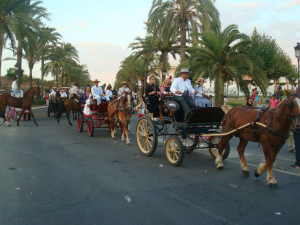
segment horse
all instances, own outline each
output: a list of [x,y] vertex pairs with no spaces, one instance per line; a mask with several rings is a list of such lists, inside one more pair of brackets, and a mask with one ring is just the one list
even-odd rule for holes
[[40,94],[40,90],[39,86],[35,86],[26,91],[23,98],[18,98],[12,97],[10,93],[2,93],[0,96],[0,106],[2,113],[1,117],[4,118],[5,122],[8,126],[10,126],[9,122],[6,120],[4,115],[2,115],[6,112],[6,108],[9,104],[9,106],[22,109],[19,117],[17,120],[17,126],[19,126],[19,122],[23,115],[25,110],[27,109],[32,117],[34,121],[34,122],[38,127],[38,125],[37,121],[36,121],[31,108],[32,106],[34,96],[36,96],[41,99]]
[[70,115],[71,111],[78,113],[79,113],[83,116],[82,110],[80,102],[78,102],[73,99],[67,99],[62,102],[61,103],[59,107],[58,111],[56,115],[57,122],[57,126],[59,124],[61,115],[65,112],[66,112],[68,120],[70,126],[72,126],[72,124],[70,120]]
[[109,122],[109,126],[111,131],[111,135],[112,139],[115,139],[117,124],[120,121],[122,128],[122,142],[124,142],[125,141],[125,137],[126,135],[126,144],[130,145],[130,142],[128,132],[128,125],[129,125],[133,110],[132,108],[133,100],[132,93],[130,92],[124,92],[121,94],[121,98],[116,100],[112,100],[108,102],[108,115],[110,115]]
[[[222,123],[222,133],[230,132],[230,134],[222,137],[218,145],[218,153],[215,162],[218,169],[223,170],[224,166],[222,162],[222,153],[227,143],[235,134],[240,140],[237,150],[240,157],[240,161],[243,175],[247,177],[249,176],[249,169],[244,154],[245,149],[249,141],[258,142],[262,147],[265,158],[265,163],[260,163],[254,173],[257,178],[267,170],[267,181],[270,187],[278,187],[277,182],[274,177],[272,168],[279,151],[284,144],[289,135],[289,130],[292,123],[295,119],[299,121],[300,117],[300,94],[298,89],[296,93],[288,93],[286,90],[286,98],[274,109],[267,109],[259,111],[252,109],[240,107],[235,107],[230,110],[225,117],[224,121]],[[245,124],[245,128],[241,127]]]

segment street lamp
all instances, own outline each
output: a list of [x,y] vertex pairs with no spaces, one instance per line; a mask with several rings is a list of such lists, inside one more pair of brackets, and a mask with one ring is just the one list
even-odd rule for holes
[[295,51],[295,55],[298,60],[298,89],[300,89],[300,70],[299,72],[300,68],[299,66],[300,56],[300,43],[297,43],[297,46],[294,47]]

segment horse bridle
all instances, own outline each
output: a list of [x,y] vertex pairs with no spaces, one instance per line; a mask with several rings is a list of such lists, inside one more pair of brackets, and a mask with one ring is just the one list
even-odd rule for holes
[[[290,112],[292,116],[293,117],[289,117],[289,119],[294,120],[296,120],[297,117],[300,116],[300,114],[295,114],[293,111],[294,105],[292,101],[287,98],[287,100],[285,104],[287,105]],[[290,93],[300,99],[300,95],[297,94],[293,92]]]
[[[129,113],[133,111],[133,107],[131,103],[130,110],[126,110],[126,108],[124,108],[127,97],[127,96],[129,93],[124,91],[121,95],[120,101],[122,104],[119,108],[118,106],[120,112],[121,111],[126,111],[126,113]],[[124,97],[121,96],[125,95],[124,96]]]

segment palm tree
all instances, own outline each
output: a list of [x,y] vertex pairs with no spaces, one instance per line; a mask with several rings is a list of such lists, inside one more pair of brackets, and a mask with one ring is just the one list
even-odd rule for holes
[[44,80],[45,72],[45,61],[50,53],[51,48],[55,48],[54,47],[58,42],[61,37],[61,36],[58,32],[57,33],[55,28],[52,28],[43,26],[41,29],[41,32],[39,33],[38,40],[39,48],[40,52],[41,64],[41,92],[43,93]]
[[166,21],[171,21],[177,24],[179,28],[180,34],[180,44],[181,48],[180,57],[181,62],[185,61],[186,53],[187,31],[191,31],[191,27],[196,27],[200,30],[204,30],[207,29],[210,21],[213,20],[218,21],[218,12],[214,6],[214,0],[170,0],[166,1],[160,0],[154,0],[149,15],[148,21],[147,23],[149,27],[157,27],[158,19],[161,18],[166,18],[165,22]]
[[39,5],[43,2],[39,1],[35,1],[33,2],[30,0],[12,0],[15,1],[22,1],[23,3],[22,8],[23,6],[22,13],[26,15],[26,20],[17,20],[15,25],[19,28],[18,29],[14,31],[17,41],[17,65],[19,66],[19,70],[18,73],[20,77],[19,80],[19,84],[17,85],[21,86],[20,85],[22,74],[22,67],[23,47],[25,39],[28,43],[35,41],[33,40],[37,37],[35,37],[31,31],[31,30],[38,31],[42,26],[41,19],[45,18],[47,19],[48,18],[48,14],[46,13],[46,9]]
[[144,38],[137,37],[136,40],[137,41],[132,43],[128,46],[133,50],[134,50],[135,59],[140,59],[144,60],[144,81],[142,85],[142,90],[145,91],[148,73],[149,73],[149,66],[154,54],[157,50],[154,43],[153,38],[153,37],[149,35]]
[[215,82],[215,104],[218,106],[222,105],[224,100],[224,82],[231,80],[235,80],[245,92],[249,91],[246,84],[242,79],[242,77],[245,73],[249,73],[254,79],[258,81],[261,89],[265,89],[264,82],[266,79],[266,75],[263,70],[258,69],[254,70],[254,64],[259,65],[248,54],[248,49],[251,42],[248,37],[248,36],[239,32],[237,25],[230,25],[222,31],[219,23],[211,23],[211,30],[204,31],[200,36],[201,40],[199,41],[200,47],[191,47],[189,50],[191,54],[190,64],[194,73],[199,74],[204,77],[208,77]]
[[158,24],[157,22],[157,27],[153,28],[153,27],[149,28],[147,31],[153,35],[154,43],[156,47],[156,51],[161,53],[160,58],[161,69],[162,75],[162,80],[165,80],[165,73],[167,70],[168,55],[171,54],[175,60],[176,58],[176,54],[179,54],[180,50],[179,39],[179,35],[178,28],[177,24],[172,23],[170,20],[164,22],[165,18],[160,18]]

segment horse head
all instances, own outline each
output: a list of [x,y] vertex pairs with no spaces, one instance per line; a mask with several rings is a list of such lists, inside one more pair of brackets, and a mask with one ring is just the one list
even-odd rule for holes
[[287,96],[285,104],[286,104],[289,110],[292,117],[292,118],[296,120],[296,122],[300,122],[300,92],[298,88],[296,92],[290,92],[285,91]]
[[122,100],[123,98],[123,103],[125,107],[124,107],[127,112],[130,112],[132,110],[133,100],[132,92],[131,91],[129,92],[123,92],[121,95]]
[[33,89],[33,94],[39,98],[40,100],[41,98],[40,91],[40,87],[39,86],[35,86]]

